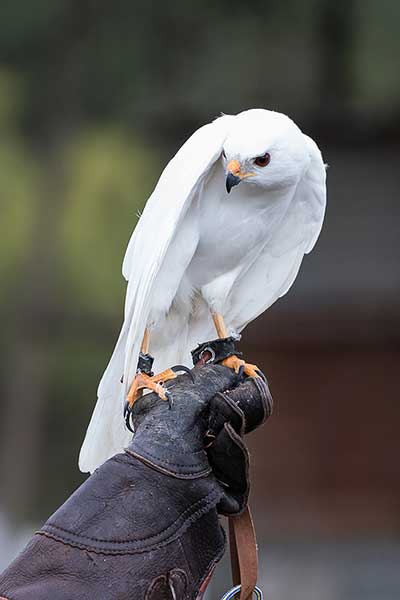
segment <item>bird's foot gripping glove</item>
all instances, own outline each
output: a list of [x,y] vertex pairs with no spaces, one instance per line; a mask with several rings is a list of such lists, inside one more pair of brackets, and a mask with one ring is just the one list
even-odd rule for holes
[[238,384],[237,375],[231,370],[219,365],[208,365],[192,370],[193,381],[188,375],[180,376],[168,384],[174,396],[174,406],[172,410],[154,394],[145,395],[133,406],[132,419],[136,433],[126,451],[113,457],[100,467],[40,529],[22,553],[0,577],[0,596],[10,600],[70,600],[75,597],[84,600],[195,600],[201,597],[214,566],[225,550],[225,536],[218,520],[218,514],[236,515],[245,509],[249,491],[248,468],[248,454],[242,438],[242,434],[261,424],[271,412],[272,402],[267,386],[262,379],[250,379]]
[[124,407],[124,417],[127,428],[133,433],[130,422],[132,408],[135,402],[143,395],[143,391],[147,389],[157,394],[160,399],[168,402],[170,409],[173,404],[172,396],[165,385],[165,382],[176,378],[179,373],[184,372],[190,374],[190,370],[186,366],[178,365],[165,370],[157,374],[153,373],[152,369],[154,358],[151,354],[140,352],[138,362],[136,375],[129,390],[127,400]]
[[250,377],[260,377],[265,379],[264,375],[257,365],[251,364],[242,359],[242,354],[236,350],[235,343],[241,336],[235,337],[232,336],[224,338],[219,338],[199,344],[192,352],[193,365],[204,364],[221,364],[235,371],[239,378],[243,375]]

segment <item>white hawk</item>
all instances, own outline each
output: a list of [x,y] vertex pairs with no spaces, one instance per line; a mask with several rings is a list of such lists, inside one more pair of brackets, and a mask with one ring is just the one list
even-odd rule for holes
[[[178,363],[190,364],[190,352],[198,343],[215,337],[215,326],[220,337],[239,334],[247,325],[289,290],[296,277],[304,255],[312,250],[321,230],[326,204],[325,167],[318,146],[287,115],[263,109],[251,109],[234,116],[224,115],[197,130],[183,145],[165,168],[147,203],[129,242],[123,264],[123,274],[128,282],[123,325],[113,354],[99,385],[97,401],[80,454],[79,464],[82,471],[92,471],[109,457],[122,450],[130,438],[122,417],[122,408],[128,396],[132,403],[144,387],[155,390],[165,399],[160,381],[169,378],[166,374],[158,378],[138,378],[136,371],[140,350],[149,351],[155,358],[154,368],[156,373]],[[228,365],[236,369],[244,361],[232,356]],[[248,374],[254,374],[253,365],[245,365]]]

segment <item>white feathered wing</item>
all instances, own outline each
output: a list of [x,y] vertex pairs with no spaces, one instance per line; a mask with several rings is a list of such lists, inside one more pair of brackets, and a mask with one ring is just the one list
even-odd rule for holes
[[[92,471],[114,454],[121,451],[130,438],[122,417],[123,403],[135,374],[140,347],[151,308],[152,291],[158,274],[169,246],[185,213],[209,169],[219,157],[228,131],[229,122],[235,117],[225,115],[200,128],[191,136],[167,165],[145,207],[128,245],[123,264],[123,275],[128,281],[125,305],[124,323],[112,357],[99,385],[98,398],[79,456],[79,467],[84,472]],[[182,265],[190,261],[191,255],[180,261]]]

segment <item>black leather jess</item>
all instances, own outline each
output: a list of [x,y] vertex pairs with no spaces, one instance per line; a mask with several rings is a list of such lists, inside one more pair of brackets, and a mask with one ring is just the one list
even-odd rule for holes
[[261,378],[244,380],[239,385],[234,371],[219,365],[207,365],[192,370],[193,380],[186,374],[167,384],[173,395],[173,409],[153,394],[146,395],[135,404],[132,416],[135,433],[127,449],[109,460],[94,472],[54,514],[34,536],[25,549],[0,577],[0,596],[9,600],[73,600],[192,600],[201,598],[211,572],[225,550],[225,536],[217,515],[238,515],[246,507],[249,492],[248,453],[242,439],[243,434],[260,425],[271,413],[272,401],[267,385]]

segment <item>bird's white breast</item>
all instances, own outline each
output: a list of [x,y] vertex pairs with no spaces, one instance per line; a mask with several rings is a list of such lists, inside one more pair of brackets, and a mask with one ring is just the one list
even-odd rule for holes
[[196,211],[199,231],[199,241],[187,273],[191,285],[198,290],[229,273],[237,277],[250,266],[269,239],[285,214],[290,196],[280,190],[276,192],[268,192],[246,182],[241,183],[228,194],[225,189],[225,174],[222,164],[218,161],[212,170],[191,210]]

